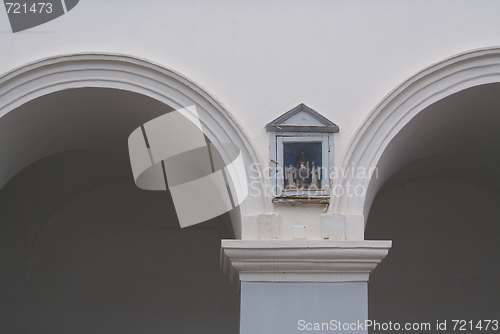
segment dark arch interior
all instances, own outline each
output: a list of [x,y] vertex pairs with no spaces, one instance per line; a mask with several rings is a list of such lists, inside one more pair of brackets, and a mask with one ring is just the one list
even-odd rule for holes
[[408,123],[391,142],[380,161],[391,164],[395,171],[379,190],[371,208],[365,233],[365,239],[393,239],[393,247],[384,261],[372,273],[369,283],[369,317],[382,322],[425,322],[448,321],[448,330],[452,329],[451,320],[460,319],[477,321],[483,319],[498,319],[500,307],[500,176],[500,84],[490,84],[472,88],[450,96],[428,107]]
[[188,228],[180,229],[171,199],[167,192],[144,191],[135,187],[128,157],[127,138],[133,130],[147,121],[172,110],[158,101],[135,93],[104,88],[81,88],[51,94],[27,103],[0,119],[0,153],[2,185],[0,192],[0,333],[237,333],[239,325],[239,296],[219,269],[220,239],[232,238],[233,234],[228,214]]

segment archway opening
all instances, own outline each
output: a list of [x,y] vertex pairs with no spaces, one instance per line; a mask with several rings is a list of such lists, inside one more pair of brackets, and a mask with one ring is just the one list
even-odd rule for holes
[[372,273],[369,283],[369,318],[384,322],[430,322],[434,329],[437,320],[441,321],[448,320],[448,328],[454,319],[472,320],[475,326],[479,320],[497,317],[500,311],[500,192],[500,178],[497,172],[500,168],[500,85],[496,83],[473,87],[447,97],[429,106],[412,119],[392,140],[383,153],[379,161],[389,173],[387,179],[379,190],[371,207],[366,226],[365,239],[393,239],[393,246],[388,256]]
[[239,297],[219,268],[220,240],[234,237],[229,214],[180,230],[172,201],[167,192],[144,191],[135,187],[128,157],[127,138],[133,130],[150,120],[171,111],[171,107],[149,97],[128,91],[102,88],[77,88],[48,94],[24,104],[0,118],[1,144],[0,189],[0,257],[0,307],[2,315],[1,332],[116,332],[127,333],[168,331],[188,333],[235,333],[239,326]]

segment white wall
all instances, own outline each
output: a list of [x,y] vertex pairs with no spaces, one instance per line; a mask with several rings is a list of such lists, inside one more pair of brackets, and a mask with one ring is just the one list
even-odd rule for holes
[[369,111],[395,86],[422,68],[449,56],[472,49],[500,44],[500,22],[497,15],[500,4],[496,1],[329,1],[152,1],[82,0],[71,12],[53,21],[24,32],[11,34],[5,11],[0,10],[0,73],[41,58],[76,52],[109,52],[129,54],[149,59],[187,75],[205,86],[226,104],[250,136],[265,163],[268,156],[268,139],[263,125],[302,101],[340,125],[341,131],[336,140],[336,158],[337,164],[346,144]]

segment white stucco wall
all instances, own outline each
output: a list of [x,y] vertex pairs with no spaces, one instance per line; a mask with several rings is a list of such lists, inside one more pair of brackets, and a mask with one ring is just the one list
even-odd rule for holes
[[[341,130],[335,140],[335,160],[338,164],[356,130],[378,102],[401,82],[426,66],[461,52],[483,47],[500,45],[500,22],[497,16],[500,3],[496,1],[308,1],[139,1],[81,0],[77,7],[67,14],[53,21],[20,33],[11,33],[6,13],[0,9],[0,74],[38,59],[61,54],[91,52],[123,53],[147,59],[186,75],[214,94],[236,118],[252,142],[263,164],[268,164],[268,133],[263,129],[266,123],[302,102],[308,105],[338,124]],[[288,222],[281,232],[283,238],[290,238],[292,224],[304,223],[305,217],[289,207],[277,207],[276,211]],[[307,208],[308,239],[321,239],[320,214],[324,207]]]
[[263,127],[266,123],[302,101],[340,125],[341,131],[336,140],[337,163],[346,144],[369,111],[401,81],[428,65],[455,54],[480,47],[500,45],[500,22],[497,15],[500,4],[496,1],[282,1],[137,1],[81,0],[77,7],[67,14],[53,21],[20,33],[11,33],[5,10],[0,10],[0,74],[37,59],[60,54],[82,52],[110,52],[130,54],[148,59],[187,75],[203,85],[223,102],[240,122],[258,149],[263,159],[267,157],[268,138]]
[[[187,76],[218,98],[246,132],[264,166],[268,164],[268,135],[264,128],[265,124],[300,103],[305,103],[339,125],[341,130],[335,137],[335,160],[338,165],[349,142],[372,109],[403,80],[426,67],[445,58],[474,49],[500,45],[499,1],[493,0],[391,0],[305,0],[237,1],[135,0],[80,0],[78,6],[66,15],[36,28],[15,34],[11,32],[5,11],[0,8],[0,75],[25,64],[55,55],[90,52],[126,54],[150,60]],[[20,300],[10,301],[22,292],[18,278],[22,276],[23,248],[16,244],[21,239],[19,226],[10,225],[10,233],[18,235],[9,246],[16,251],[14,259],[5,262],[13,275],[1,280],[7,286],[0,291],[6,298],[1,306],[13,329],[17,324],[16,314],[24,314]],[[275,211],[281,215],[280,239],[292,239],[292,225],[305,225],[307,239],[321,239],[321,213],[324,206],[275,206]],[[462,185],[449,188],[453,195],[468,192],[477,195],[476,202],[467,197],[458,197],[463,208],[474,210],[478,198],[490,198],[488,194]],[[218,254],[218,239],[229,237],[229,232],[210,239],[194,230],[187,238],[201,247],[201,238],[213,241],[211,250]],[[380,200],[390,208],[398,209],[396,200],[405,200],[399,193],[390,193]],[[234,328],[237,324],[237,297],[230,297],[233,304],[225,313]],[[91,193],[67,212],[80,213],[93,203]],[[209,264],[215,283],[218,273],[218,260]],[[499,212],[491,208],[479,217],[495,218]],[[425,194],[430,188],[417,188],[412,198]],[[434,192],[429,199],[436,200],[450,192]],[[42,308],[45,298],[27,299]],[[43,282],[38,283],[35,275],[33,288],[43,292]],[[149,246],[159,245],[161,241],[150,243],[142,238],[138,244]],[[65,270],[61,267],[46,267],[47,273]],[[18,202],[3,201],[5,206],[18,207]],[[473,299],[461,301],[455,305],[472,305]],[[71,229],[61,229],[59,237],[72,233]],[[39,244],[39,249],[53,245],[48,237],[48,242]],[[493,306],[490,310],[498,310],[494,300],[484,304]],[[219,288],[229,291],[229,287],[220,282]],[[396,213],[403,213],[408,207],[401,206]],[[18,141],[17,145],[31,145],[31,142]],[[32,322],[26,329],[36,328],[37,322]],[[464,222],[472,221],[473,216],[464,216]],[[57,296],[49,301],[53,306],[58,301]],[[207,307],[209,315],[219,310]],[[174,290],[181,283],[177,281],[171,284]],[[434,317],[441,314],[437,312],[423,315]],[[154,298],[159,295],[144,287]],[[43,261],[50,264],[54,259],[49,257]],[[68,291],[78,285],[70,282]],[[18,219],[18,214],[3,219]],[[72,222],[62,218],[56,223]],[[210,300],[212,292],[202,296]],[[131,219],[125,214],[118,219]],[[186,296],[178,293],[179,301]],[[367,233],[368,239],[377,237]],[[379,238],[393,238],[386,234]],[[200,282],[208,282],[203,275]],[[100,244],[97,249],[108,249]],[[401,285],[394,290],[407,288]],[[136,190],[130,183],[130,191]],[[41,316],[35,311],[32,316]]]

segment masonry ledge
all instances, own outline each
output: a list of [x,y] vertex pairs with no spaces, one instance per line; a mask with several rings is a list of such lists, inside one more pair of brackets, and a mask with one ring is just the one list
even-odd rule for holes
[[368,282],[369,275],[388,253],[393,241],[379,240],[350,241],[313,240],[221,240],[221,267],[224,273],[229,277],[231,282],[247,281],[252,282]]

